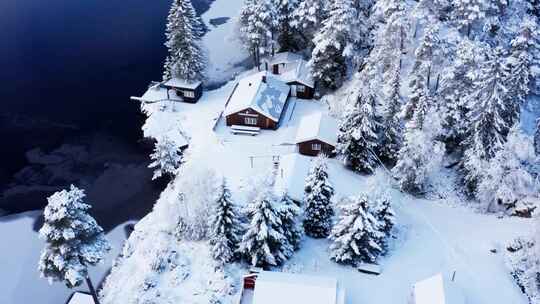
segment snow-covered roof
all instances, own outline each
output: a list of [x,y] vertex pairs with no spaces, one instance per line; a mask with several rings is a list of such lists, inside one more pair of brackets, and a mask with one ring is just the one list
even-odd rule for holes
[[177,78],[173,78],[169,80],[164,82],[163,85],[170,87],[177,88],[194,90],[195,89],[203,83],[200,81],[188,81],[183,79]]
[[437,275],[416,283],[413,288],[413,304],[465,304],[464,298],[462,294],[452,282],[449,282],[443,278],[442,274],[437,274]]
[[334,304],[338,303],[338,284],[335,278],[294,274],[279,272],[262,271],[257,277],[255,287],[253,298],[253,304],[296,304],[300,303],[319,304]]
[[91,295],[79,292],[76,292],[72,294],[72,296],[67,304],[95,304]]
[[297,61],[287,64],[284,69],[279,76],[285,83],[298,82],[314,89],[314,81],[311,75],[311,70],[306,61],[301,59]]
[[264,61],[268,62],[270,65],[286,63],[290,63],[296,61],[303,60],[303,56],[299,54],[291,52],[279,52],[281,53],[276,53],[275,55],[265,58]]
[[[241,79],[238,83],[238,85],[232,94],[224,115],[228,115],[250,108],[259,113],[266,116],[276,122],[278,122],[285,107],[290,89],[287,84],[277,78],[266,72],[260,72]],[[262,80],[266,77],[266,81]]]
[[320,140],[326,143],[331,145],[336,146],[337,142],[338,125],[335,119],[327,115],[320,113],[315,113],[303,117],[300,122],[297,132],[296,139],[295,138],[296,143],[300,143],[316,139]]

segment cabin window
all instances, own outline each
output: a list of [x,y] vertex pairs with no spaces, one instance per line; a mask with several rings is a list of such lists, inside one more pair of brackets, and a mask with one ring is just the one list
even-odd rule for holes
[[321,144],[319,143],[313,143],[312,146],[312,150],[316,151],[320,151],[322,148]]
[[184,97],[190,98],[194,98],[195,97],[195,93],[192,91],[184,91],[182,92]]
[[307,88],[303,85],[298,85],[297,88],[297,92],[304,93],[306,89]]
[[244,118],[245,120],[245,124],[248,125],[257,125],[257,118],[251,117],[246,117]]

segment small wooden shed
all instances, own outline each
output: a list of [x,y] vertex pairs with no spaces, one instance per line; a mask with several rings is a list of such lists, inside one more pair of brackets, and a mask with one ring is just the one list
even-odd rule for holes
[[320,113],[315,113],[302,117],[297,132],[295,141],[298,148],[298,153],[309,156],[316,156],[323,153],[331,157],[335,155],[334,151],[337,143],[337,134],[338,130],[337,121],[328,115]]
[[240,80],[230,97],[225,112],[226,122],[227,126],[238,126],[257,127],[263,129],[277,129],[286,107],[290,92],[290,88],[281,80],[266,72],[259,72]]
[[409,300],[409,304],[465,304],[465,298],[454,282],[446,279],[439,272],[439,274],[424,280],[418,282],[414,284],[410,299]]
[[202,81],[188,81],[181,79],[177,78],[173,78],[165,82],[161,85],[168,90],[171,90],[175,92],[177,96],[182,98],[184,102],[192,103],[196,103],[202,97],[203,91]]

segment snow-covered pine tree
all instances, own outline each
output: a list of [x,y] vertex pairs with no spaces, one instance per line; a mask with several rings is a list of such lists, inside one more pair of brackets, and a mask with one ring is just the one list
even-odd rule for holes
[[367,88],[360,92],[355,103],[347,107],[339,127],[336,150],[343,158],[345,165],[358,172],[371,173],[376,167],[378,163],[374,152],[378,147],[378,138],[377,134],[380,124],[375,114],[375,104],[374,95]]
[[[388,195],[383,195],[376,200],[375,205],[373,209],[373,213],[376,218],[379,222],[379,230],[387,237],[389,237],[394,226],[396,222],[394,210],[392,208],[390,199]],[[382,242],[381,245],[383,248],[386,246],[386,242]]]
[[367,196],[362,195],[352,199],[351,203],[341,205],[339,219],[334,227],[330,236],[331,243],[330,248],[330,258],[339,263],[357,266],[362,262],[375,263],[378,257],[383,253],[383,249],[380,245],[380,240],[384,239],[384,233],[378,229],[381,225],[376,217],[369,211],[369,202]]
[[224,265],[232,260],[241,236],[242,225],[240,221],[239,214],[232,200],[230,191],[227,185],[225,177],[223,178],[221,184],[218,189],[218,194],[210,218],[209,228],[210,232],[209,241],[211,248],[213,257],[220,265]]
[[442,122],[444,131],[443,136],[444,140],[449,146],[456,147],[460,146],[466,135],[466,131],[469,125],[468,120],[468,106],[465,98],[472,92],[474,79],[471,72],[476,70],[475,55],[478,45],[466,39],[458,45],[455,58],[452,65],[442,71],[440,83],[440,87],[437,93],[438,104],[444,109],[441,113],[443,121]]
[[510,55],[507,60],[507,66],[509,78],[508,80],[512,91],[511,94],[515,98],[517,102],[513,103],[515,107],[524,104],[530,88],[529,86],[532,78],[532,72],[531,70],[534,58],[533,53],[535,49],[534,33],[538,27],[534,22],[527,18],[523,23],[519,32],[515,38],[511,42],[511,46]]
[[479,183],[476,196],[487,212],[497,212],[501,211],[511,215],[531,216],[533,211],[537,206],[533,203],[538,200],[538,186],[534,178],[527,167],[531,165],[536,159],[532,142],[529,137],[521,133],[518,127],[513,127],[510,132],[507,141],[502,149],[498,150],[493,158],[489,160],[482,178]]
[[300,222],[300,208],[290,197],[287,192],[284,192],[281,197],[277,205],[277,210],[279,218],[280,217],[282,229],[287,242],[284,243],[282,250],[283,254],[288,258],[290,258],[294,252],[300,248],[300,243],[303,235],[303,231]]
[[316,238],[323,238],[328,236],[332,227],[332,219],[334,212],[331,200],[334,194],[334,190],[328,179],[327,166],[325,156],[319,156],[315,161],[307,176],[306,181],[304,199],[304,216],[303,225],[306,235]]
[[276,11],[270,0],[245,0],[244,4],[240,11],[239,24],[240,38],[243,43],[245,49],[251,54],[252,54],[255,66],[260,66],[260,60],[261,56],[272,54],[275,47],[274,42],[274,32],[278,24],[276,18]]
[[57,192],[47,198],[48,204],[44,210],[44,223],[39,231],[40,237],[46,242],[45,247],[41,254],[38,268],[42,277],[47,278],[50,283],[57,281],[63,281],[67,287],[72,288],[79,286],[85,279],[97,304],[97,296],[88,274],[88,267],[93,266],[101,262],[106,252],[110,251],[110,245],[106,238],[103,230],[87,212],[92,207],[84,202],[85,194],[83,190],[71,185],[70,189]]
[[275,19],[277,20],[276,33],[276,39],[279,45],[279,52],[291,51],[295,51],[299,49],[299,46],[295,38],[293,30],[291,24],[292,19],[292,15],[298,4],[296,0],[271,0],[276,14]]
[[154,172],[153,179],[154,180],[163,176],[167,176],[171,177],[175,176],[178,170],[184,161],[182,151],[173,141],[166,137],[163,137],[157,141],[155,145],[154,152],[149,156],[153,161],[149,166],[149,168],[154,168]]
[[504,65],[503,50],[498,47],[493,51],[487,51],[487,60],[482,64],[478,78],[474,82],[472,93],[467,98],[469,113],[469,134],[465,141],[466,150],[463,163],[464,181],[469,192],[473,193],[484,172],[485,162],[494,157],[495,153],[503,147],[510,128],[519,118],[519,108],[511,104],[516,101],[509,96],[510,90],[507,83],[508,73]]
[[444,145],[436,140],[441,131],[440,119],[427,91],[419,100],[417,108],[412,118],[406,125],[403,144],[399,152],[396,165],[392,171],[399,184],[401,190],[412,193],[419,193],[423,191],[427,180],[429,176],[433,171],[438,169],[444,154]]
[[164,43],[168,50],[168,54],[164,66],[164,73],[163,78],[166,80],[176,77],[190,81],[203,79],[206,67],[206,58],[200,45],[200,41],[203,34],[203,25],[201,21],[197,16],[190,0],[173,0],[167,20],[166,35],[167,41]]
[[418,106],[419,100],[425,97],[427,92],[429,95],[430,76],[433,56],[438,40],[437,35],[438,29],[434,26],[427,26],[420,44],[415,52],[415,61],[409,78],[410,80],[409,85],[411,93],[409,100],[403,110],[403,117],[406,119],[411,119]]
[[274,266],[282,264],[287,258],[282,250],[288,243],[283,229],[281,220],[279,215],[274,196],[270,187],[266,185],[259,190],[255,198],[248,206],[246,212],[249,222],[248,226],[239,245],[238,252],[245,257],[250,264],[254,266]]
[[380,158],[386,161],[395,162],[400,148],[402,144],[402,122],[399,116],[399,114],[402,104],[400,93],[400,84],[401,80],[400,73],[400,65],[397,61],[394,65],[385,75],[384,93],[386,101],[384,115],[382,123],[382,136],[380,146],[378,151]]
[[486,15],[487,11],[493,7],[495,1],[489,0],[453,0],[453,19],[455,23],[465,30],[466,35],[469,36],[470,34],[472,25],[478,20],[482,20]]
[[314,48],[313,41],[316,32],[321,28],[322,22],[326,17],[327,11],[326,12],[327,5],[325,0],[300,0],[297,6],[292,13],[292,17],[290,23],[293,28],[300,34],[305,41],[304,46],[310,50]]
[[375,2],[372,8],[372,17],[377,19],[380,21],[390,20],[392,15],[397,12],[402,12],[405,8],[405,1],[401,0],[380,0]]
[[317,32],[313,41],[315,45],[310,63],[313,78],[325,89],[335,90],[340,87],[347,73],[348,61],[356,56],[359,43],[361,39],[361,33],[365,33],[365,26],[360,20],[353,0],[335,0],[329,5],[328,18],[324,20],[321,29]]

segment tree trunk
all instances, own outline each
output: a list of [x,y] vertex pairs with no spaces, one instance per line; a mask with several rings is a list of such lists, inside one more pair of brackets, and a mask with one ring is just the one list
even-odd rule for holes
[[87,276],[86,281],[87,284],[89,288],[91,294],[93,298],[95,304],[100,304],[99,299],[98,299],[96,291],[93,285],[89,276]]

